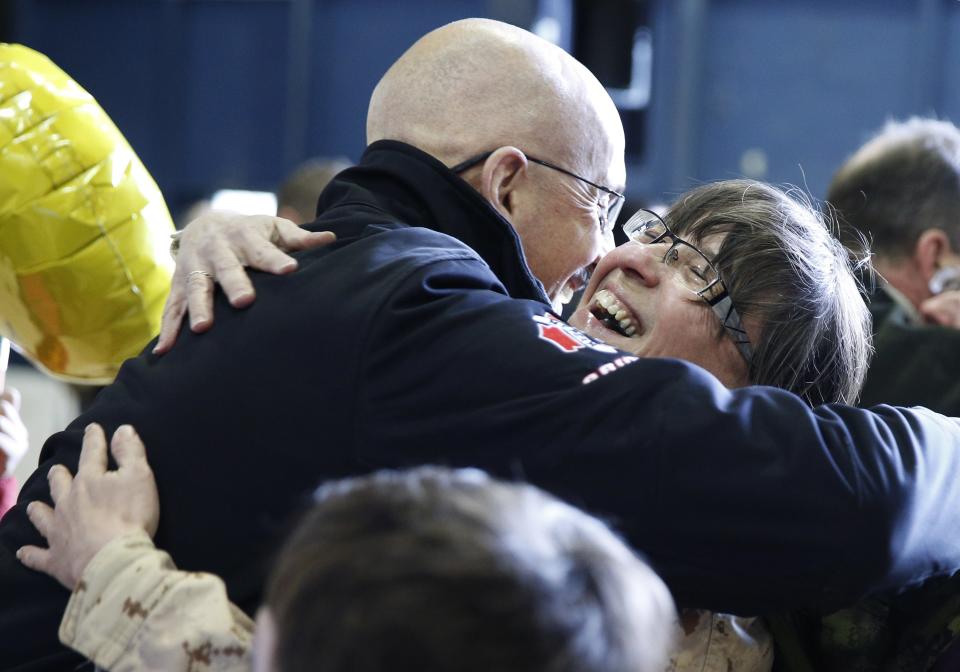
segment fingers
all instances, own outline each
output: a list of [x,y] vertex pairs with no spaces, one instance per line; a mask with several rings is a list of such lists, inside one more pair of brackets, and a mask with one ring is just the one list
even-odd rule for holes
[[919,304],[920,312],[927,321],[938,325],[947,327],[960,328],[960,292],[954,291],[948,291],[932,297]]
[[17,552],[16,556],[19,561],[27,567],[33,570],[50,574],[50,550],[30,545],[21,547]]
[[196,333],[201,333],[209,329],[212,324],[214,282],[212,278],[200,272],[191,272],[187,277],[187,308],[189,313],[191,330]]
[[77,474],[88,474],[97,475],[105,473],[107,468],[107,458],[106,439],[103,429],[99,424],[91,423],[85,429],[78,467]]
[[249,266],[256,269],[275,274],[284,274],[295,270],[297,266],[297,261],[277,248],[274,233],[267,238],[264,233],[256,230],[245,230],[238,233],[237,251],[242,260]]
[[234,254],[217,256],[213,261],[216,278],[233,307],[240,308],[250,305],[255,300],[255,294],[253,286],[239,259]]
[[[57,464],[51,467],[48,473],[48,479],[51,497],[55,505],[59,503],[69,492],[72,486],[73,478],[68,469],[62,465]],[[36,505],[45,507],[46,505],[39,502],[33,502],[28,507],[28,515],[30,507]]]
[[146,454],[143,442],[132,426],[128,425],[121,425],[114,434],[111,443],[110,450],[120,468],[128,467],[138,462],[146,462]]
[[18,406],[19,408],[19,393],[14,394],[14,390],[11,389],[3,392],[0,396],[0,415],[16,418],[19,417]]
[[952,318],[948,313],[938,310],[925,310],[922,314],[928,323],[945,327],[950,327],[954,326]]
[[9,402],[18,413],[21,407],[21,395],[18,389],[10,387],[4,390],[2,394],[0,394],[0,400],[5,400]]
[[296,260],[265,241],[259,241],[255,248],[244,254],[248,264],[252,268],[278,275],[289,273],[297,269],[298,264]]
[[6,470],[13,470],[21,457],[25,454],[29,446],[28,432],[17,411],[13,404],[4,395],[0,400],[0,450],[4,455],[5,459],[3,468],[0,468],[0,474],[4,474]]
[[337,236],[331,231],[313,232],[298,226],[287,220],[277,218],[276,227],[276,239],[281,248],[290,251],[298,251],[311,249],[324,246],[335,242]]
[[182,323],[186,308],[186,303],[183,292],[179,286],[177,277],[175,276],[171,291],[164,306],[159,337],[152,353],[159,355],[168,352],[174,344]]
[[337,239],[332,232],[310,232],[281,217],[255,216],[245,217],[232,213],[209,213],[186,227],[181,238],[181,253],[169,296],[165,306],[159,336],[153,351],[157,355],[166,353],[173,347],[185,313],[189,313],[190,328],[196,333],[207,331],[213,325],[213,301],[215,282],[220,283],[231,305],[240,308],[250,305],[255,299],[255,291],[244,266],[275,274],[285,274],[297,269],[297,261],[284,251],[304,250],[330,244]]
[[0,337],[0,390],[4,390],[6,383],[6,374],[9,362],[10,343],[8,338]]
[[26,511],[28,518],[37,530],[45,539],[49,538],[54,516],[54,510],[43,502],[37,501],[33,501],[27,506]]
[[0,456],[2,456],[0,467],[0,476],[11,475],[6,472],[12,472],[28,449],[28,442],[0,432]]
[[6,435],[18,441],[26,442],[28,438],[28,433],[26,427],[21,418],[16,406],[5,395],[0,398],[0,434]]

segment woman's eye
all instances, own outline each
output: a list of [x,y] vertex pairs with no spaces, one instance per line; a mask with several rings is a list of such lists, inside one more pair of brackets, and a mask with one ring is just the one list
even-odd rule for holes
[[673,263],[677,261],[679,257],[679,251],[675,247],[667,252],[667,258],[670,263]]

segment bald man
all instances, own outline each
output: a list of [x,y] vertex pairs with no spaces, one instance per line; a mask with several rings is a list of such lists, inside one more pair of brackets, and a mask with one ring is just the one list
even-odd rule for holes
[[[123,422],[138,427],[156,474],[162,510],[156,541],[183,568],[222,575],[233,600],[251,614],[259,602],[268,559],[288,520],[318,482],[380,468],[430,463],[480,467],[495,474],[521,477],[613,520],[665,578],[680,605],[747,614],[798,606],[823,607],[960,568],[960,458],[958,425],[928,412],[886,408],[873,412],[837,406],[811,411],[800,398],[768,387],[729,391],[703,370],[678,360],[638,360],[566,326],[550,309],[566,300],[608,245],[624,179],[623,134],[613,104],[593,76],[567,54],[524,31],[491,21],[471,20],[448,25],[421,39],[388,71],[372,96],[368,122],[369,146],[358,166],[340,174],[323,193],[313,230],[335,230],[337,244],[299,254],[296,274],[254,277],[258,300],[247,311],[232,311],[222,297],[215,306],[218,330],[200,335],[184,331],[173,351],[132,359],[86,414],[46,444],[38,472],[24,487],[21,502],[49,498],[45,475],[54,462],[75,468],[84,425],[98,421],[111,433]],[[12,554],[24,544],[42,544],[20,505],[0,525],[0,635],[5,663],[25,669],[62,669],[72,661],[54,638],[68,593],[52,580],[21,567]]]
[[[624,133],[616,107],[601,85],[586,68],[557,47],[532,37],[526,31],[490,22],[474,22],[468,31],[462,24],[432,33],[416,44],[387,73],[372,94],[367,121],[367,141],[395,140],[420,148],[462,176],[508,221],[522,242],[527,264],[555,306],[568,302],[583,283],[585,273],[612,244],[612,231],[625,182]],[[542,158],[569,172],[564,174]]]

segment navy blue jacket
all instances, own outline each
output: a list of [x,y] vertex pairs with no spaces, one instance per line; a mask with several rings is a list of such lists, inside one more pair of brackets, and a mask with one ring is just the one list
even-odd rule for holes
[[333,229],[340,239],[333,247],[300,254],[300,269],[289,277],[255,276],[258,301],[246,311],[234,311],[218,297],[215,330],[199,336],[184,331],[172,352],[159,358],[146,353],[128,362],[87,413],[46,443],[38,470],[25,485],[20,502],[0,526],[0,664],[49,670],[70,660],[54,642],[67,593],[52,580],[22,568],[12,556],[20,544],[40,542],[23,514],[26,501],[49,498],[45,474],[53,462],[75,468],[84,425],[98,420],[110,431],[122,423],[133,423],[144,438],[160,489],[161,515],[157,541],[184,569],[212,571],[223,576],[232,599],[249,612],[256,607],[270,556],[292,515],[319,481],[384,468],[429,463],[478,466],[501,476],[526,479],[608,519],[651,560],[681,604],[742,613],[851,602],[865,593],[920,581],[929,575],[960,569],[960,432],[954,422],[927,412],[882,407],[869,411],[833,405],[812,410],[792,394],[763,387],[730,392],[704,371],[680,360],[637,360],[570,329],[551,314],[540,286],[526,266],[514,231],[475,191],[432,158],[409,146],[388,141],[372,144],[358,167],[342,173],[322,195],[317,229]]

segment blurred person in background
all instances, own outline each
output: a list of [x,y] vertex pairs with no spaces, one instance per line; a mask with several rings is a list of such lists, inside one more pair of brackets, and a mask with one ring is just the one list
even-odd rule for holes
[[334,176],[352,165],[348,160],[340,158],[331,159],[315,158],[298,165],[284,180],[277,192],[277,216],[287,219],[299,225],[313,221],[317,215],[317,204],[320,194]]
[[229,601],[222,581],[212,575],[177,571],[170,557],[152,544],[159,514],[157,490],[142,444],[131,426],[120,427],[110,445],[119,469],[107,472],[107,442],[99,425],[88,426],[76,479],[59,465],[49,473],[55,510],[39,502],[30,505],[30,517],[50,542],[50,549],[26,548],[20,556],[73,591],[60,630],[61,639],[105,670],[147,669],[232,671],[289,672],[323,669],[332,672],[383,672],[400,668],[431,672],[659,672],[664,669],[676,617],[671,598],[662,581],[600,521],[527,484],[499,482],[478,471],[423,467],[408,471],[386,471],[324,484],[315,494],[313,504],[282,547],[267,583],[265,602],[254,623]]
[[850,245],[865,237],[873,249],[880,280],[869,301],[874,320],[876,354],[870,368],[863,394],[863,404],[885,403],[924,406],[948,415],[960,416],[960,129],[948,121],[917,118],[891,123],[857,151],[835,172],[826,199],[837,211],[842,223],[854,232]]

